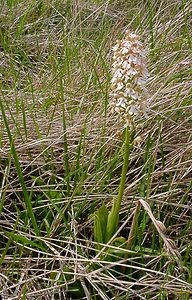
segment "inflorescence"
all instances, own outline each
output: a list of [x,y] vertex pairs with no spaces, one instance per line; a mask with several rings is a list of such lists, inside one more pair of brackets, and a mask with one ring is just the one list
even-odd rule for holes
[[136,116],[138,116],[139,113],[144,112],[144,106],[145,96],[147,92],[146,89],[146,82],[149,75],[146,66],[146,54],[142,44],[139,40],[138,35],[134,34],[127,30],[124,39],[117,41],[116,45],[112,48],[113,54],[112,74],[111,87],[111,91],[110,95],[112,98],[111,104],[112,108],[112,112],[116,112],[120,118],[123,123],[124,127],[128,127],[133,128]]

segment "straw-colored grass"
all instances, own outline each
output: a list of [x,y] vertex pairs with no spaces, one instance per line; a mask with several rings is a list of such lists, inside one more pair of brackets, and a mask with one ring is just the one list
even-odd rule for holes
[[[190,0],[174,1],[108,1],[63,1],[59,0],[45,1],[33,1],[1,0],[0,7],[0,147],[0,295],[5,300],[20,299],[152,299],[165,300],[173,299],[190,300],[192,295],[191,276],[191,167],[192,163],[191,120],[192,94],[191,24],[192,6]],[[147,120],[144,116],[138,120],[137,141],[131,153],[125,191],[120,212],[120,224],[116,236],[128,239],[136,205],[142,203],[129,250],[121,245],[121,240],[98,248],[93,239],[93,214],[104,203],[111,208],[113,198],[117,193],[122,164],[122,138],[115,120],[110,114],[108,109],[111,74],[111,48],[117,39],[122,37],[127,28],[137,32],[148,49],[148,68],[151,76],[148,83]],[[104,259],[105,250],[109,255]],[[166,234],[162,231],[165,224]]]

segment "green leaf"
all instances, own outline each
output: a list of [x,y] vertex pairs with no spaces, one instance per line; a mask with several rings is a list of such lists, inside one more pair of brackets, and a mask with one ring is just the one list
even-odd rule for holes
[[6,230],[1,230],[7,238],[8,238],[12,241],[17,242],[15,243],[20,243],[21,245],[31,247],[31,249],[38,249],[42,251],[46,252],[47,249],[41,245],[43,244],[37,241],[38,242],[35,242],[29,239],[24,236],[17,234],[13,232],[9,232]]
[[116,248],[109,248],[107,251],[108,253],[115,254],[121,257],[121,256],[125,255],[125,251],[124,251],[126,248],[126,239],[124,237],[120,236],[121,237],[118,237],[113,240],[111,245],[118,248],[114,249]]
[[[106,232],[108,216],[108,210],[105,204],[103,202],[103,205],[99,208],[95,214],[94,223],[94,237],[96,242],[101,243],[105,243],[106,239]],[[98,248],[101,249],[102,247],[98,245]]]

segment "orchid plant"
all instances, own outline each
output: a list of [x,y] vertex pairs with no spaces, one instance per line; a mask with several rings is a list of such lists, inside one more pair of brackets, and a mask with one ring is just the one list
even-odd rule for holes
[[[117,115],[118,122],[123,129],[125,138],[124,143],[124,150],[122,172],[119,186],[118,195],[113,200],[112,210],[109,212],[105,204],[100,207],[95,214],[94,234],[95,240],[98,244],[98,249],[102,248],[99,244],[103,244],[110,243],[117,231],[119,223],[119,216],[126,180],[126,176],[129,163],[129,158],[134,138],[133,137],[135,129],[135,121],[138,115],[145,112],[145,106],[144,102],[147,94],[146,86],[146,82],[149,75],[146,66],[146,53],[142,44],[139,40],[139,36],[127,30],[125,34],[125,38],[117,41],[115,45],[112,49],[113,53],[112,71],[112,75],[110,95],[110,105],[112,113]],[[138,214],[138,208],[136,210]]]

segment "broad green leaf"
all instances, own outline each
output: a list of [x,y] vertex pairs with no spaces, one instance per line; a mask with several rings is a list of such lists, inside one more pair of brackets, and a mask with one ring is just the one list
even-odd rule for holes
[[[94,233],[95,241],[99,243],[105,243],[106,237],[106,231],[108,216],[108,212],[107,208],[105,204],[103,204],[97,211],[95,214],[94,223]],[[100,246],[99,248],[101,248]]]

